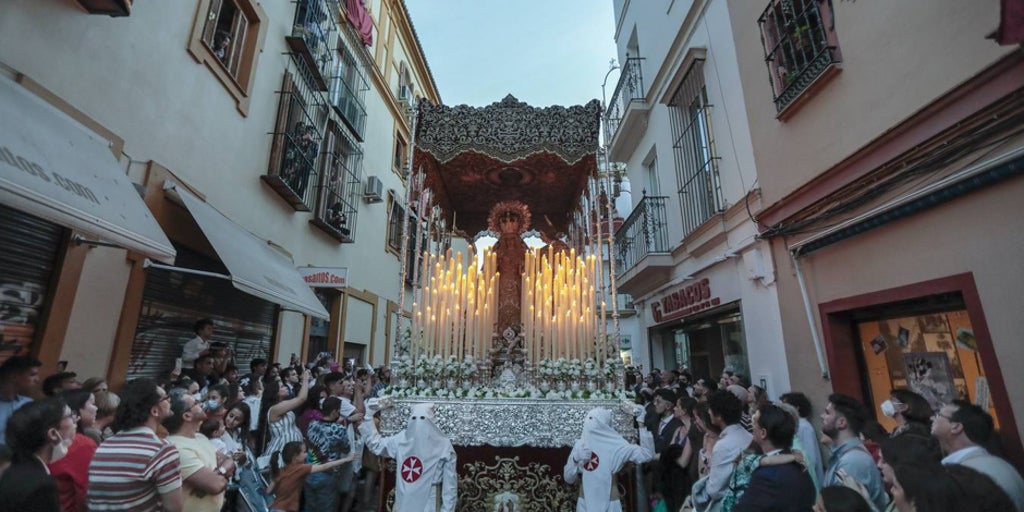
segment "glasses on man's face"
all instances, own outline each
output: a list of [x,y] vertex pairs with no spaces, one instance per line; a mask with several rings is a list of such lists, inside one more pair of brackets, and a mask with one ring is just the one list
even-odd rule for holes
[[169,395],[165,395],[161,397],[158,402],[169,401],[171,397]]
[[62,419],[71,419],[76,422],[79,418],[79,414],[77,414],[77,413],[73,411],[63,415]]
[[940,412],[936,412],[933,416],[933,420],[937,420],[940,417],[945,419],[949,422],[951,423],[955,423],[956,422],[952,416],[948,416],[943,414]]

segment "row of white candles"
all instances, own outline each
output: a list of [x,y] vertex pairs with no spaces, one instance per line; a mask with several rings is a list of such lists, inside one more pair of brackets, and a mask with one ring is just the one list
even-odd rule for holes
[[[488,356],[497,317],[498,286],[501,274],[496,269],[496,254],[488,248],[478,264],[473,253],[464,261],[464,253],[435,255],[424,252],[419,277],[422,296],[412,304],[413,357],[441,355],[444,359],[454,355],[459,361],[470,355],[479,358]],[[547,251],[529,250],[526,255],[522,277],[522,331],[529,359],[535,362],[545,358],[585,359],[592,357],[599,361],[606,356],[604,347],[599,343],[606,306],[603,301],[598,312],[595,303],[597,261],[594,256],[580,257],[574,251],[556,252],[549,247]]]
[[[527,252],[522,280],[522,304],[523,332],[531,360],[536,361],[546,358],[586,359],[592,357],[600,361],[604,355],[602,346],[597,341],[599,326],[599,318],[594,308],[595,301],[596,259],[593,255],[584,258],[576,255],[575,250],[554,252],[549,245],[547,252],[532,250]],[[603,318],[604,306],[602,302],[601,313]]]
[[481,265],[470,252],[468,265],[464,267],[462,251],[453,257],[450,248],[445,255],[435,255],[424,252],[422,267],[419,275],[422,293],[420,301],[414,301],[412,308],[413,357],[440,355],[445,358],[453,356],[461,360],[470,354],[476,358],[485,356],[490,347],[490,342],[497,316],[497,301],[499,274],[496,269],[496,254],[489,249],[484,252]]

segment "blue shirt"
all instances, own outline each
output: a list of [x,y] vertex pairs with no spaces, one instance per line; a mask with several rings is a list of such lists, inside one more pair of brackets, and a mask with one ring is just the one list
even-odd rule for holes
[[843,485],[838,474],[840,469],[865,486],[877,510],[884,510],[889,501],[888,495],[885,493],[882,478],[873,458],[859,439],[850,439],[831,449],[832,457],[825,472],[824,479],[821,485],[823,488],[832,485]]
[[34,400],[31,398],[20,395],[16,395],[15,400],[10,400],[0,399],[0,445],[6,445],[6,433],[7,423],[9,419],[17,409]]

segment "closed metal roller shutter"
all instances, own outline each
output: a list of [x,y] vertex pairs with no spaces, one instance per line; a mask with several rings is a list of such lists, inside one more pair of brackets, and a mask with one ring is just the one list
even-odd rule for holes
[[49,289],[65,230],[60,226],[5,206],[0,206],[0,243],[4,249],[0,254],[0,362],[14,355],[30,353],[40,321],[44,319]]
[[[241,374],[247,373],[249,362],[256,357],[269,358],[278,306],[238,290],[228,280],[160,269],[150,268],[147,272],[142,307],[133,345],[127,378],[149,377],[162,378],[173,369],[175,358],[180,357],[183,345],[195,336],[192,330],[194,322],[201,318],[211,318],[215,323],[214,341],[224,342],[234,350],[236,363]],[[229,274],[222,264],[186,248],[176,245],[177,253],[175,265],[180,267]]]

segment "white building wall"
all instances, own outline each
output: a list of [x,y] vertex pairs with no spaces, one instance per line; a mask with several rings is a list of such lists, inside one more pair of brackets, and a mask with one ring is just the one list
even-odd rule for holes
[[[647,331],[653,324],[650,303],[680,287],[707,277],[723,304],[739,301],[744,325],[748,360],[754,384],[764,377],[773,397],[788,390],[789,384],[773,270],[768,249],[754,239],[758,229],[747,213],[746,195],[757,187],[757,176],[728,9],[726,0],[659,2],[613,0],[617,26],[616,40],[621,63],[639,51],[649,116],[636,148],[625,158],[635,206],[642,199],[641,189],[651,189],[644,164],[657,155],[661,196],[665,196],[669,246],[674,256],[671,277],[654,291],[634,298],[642,309],[637,317],[641,334],[634,341],[634,353],[644,368],[673,366],[663,358],[659,342],[652,344]],[[671,126],[671,112],[667,105],[676,89],[689,49],[702,49],[706,52],[702,70],[711,116],[724,209],[729,212],[713,221],[724,225],[725,235],[720,242],[696,244],[683,231]],[[760,249],[762,264],[754,265],[754,249]],[[761,277],[753,278],[746,267],[758,267]],[[755,197],[749,206],[754,214],[760,205]]]
[[[248,116],[239,113],[234,99],[205,65],[196,62],[186,49],[196,12],[196,2],[137,2],[128,18],[87,15],[75,3],[58,0],[12,0],[0,3],[0,65],[10,73],[25,74],[123,140],[129,176],[138,183],[145,179],[145,162],[155,161],[203,194],[207,202],[249,231],[286,249],[297,266],[348,266],[349,287],[380,295],[375,339],[377,364],[383,362],[385,300],[399,301],[400,271],[398,257],[386,252],[387,203],[359,204],[353,244],[340,244],[308,223],[313,213],[296,212],[258,177],[267,172],[281,84],[285,69],[294,69],[284,37],[291,32],[295,8],[294,2],[261,2],[268,26],[257,64]],[[82,374],[92,375],[107,367],[127,281],[124,251],[93,250],[88,257],[72,313],[62,358],[71,359]],[[392,169],[396,121],[383,96],[392,92],[375,90],[372,80],[364,99],[367,115],[363,146],[362,176],[375,175],[404,199],[404,183]],[[301,350],[304,323],[283,312],[280,323],[278,358],[283,361]]]

